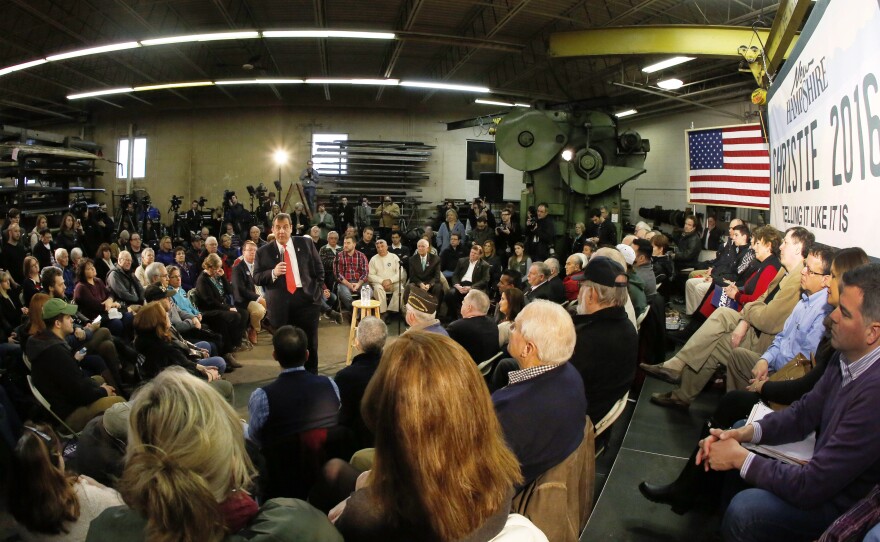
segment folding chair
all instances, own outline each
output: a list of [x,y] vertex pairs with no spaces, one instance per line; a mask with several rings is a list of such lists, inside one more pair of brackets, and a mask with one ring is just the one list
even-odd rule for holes
[[478,364],[478,369],[484,377],[488,377],[492,372],[497,364],[498,361],[502,356],[505,352],[504,351],[500,351],[489,359]]
[[[595,436],[597,437],[610,427],[618,419],[625,409],[628,399],[629,391],[627,391],[622,398],[615,402],[611,409],[609,411],[595,426]],[[596,458],[605,450],[604,444],[600,449],[596,450]]]
[[59,435],[65,438],[71,438],[79,435],[79,433],[75,431],[68,425],[60,417],[55,414],[46,398],[42,395],[33,383],[31,375],[27,375],[27,381],[34,397],[55,419],[67,432],[66,434]]

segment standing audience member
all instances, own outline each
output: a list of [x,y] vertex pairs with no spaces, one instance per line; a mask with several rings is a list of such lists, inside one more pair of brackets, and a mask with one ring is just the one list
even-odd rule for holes
[[306,197],[307,204],[313,213],[316,209],[316,196],[317,186],[321,181],[321,177],[319,173],[314,167],[312,159],[308,160],[306,168],[300,174],[299,179],[303,186],[303,191]]
[[516,242],[520,242],[522,236],[519,224],[512,220],[512,212],[508,209],[503,209],[500,214],[500,221],[495,228],[495,241],[499,258],[506,261],[513,253],[513,248]]
[[459,241],[464,240],[466,233],[466,229],[462,222],[459,221],[458,213],[453,209],[448,209],[445,214],[445,220],[440,226],[438,230],[436,239],[437,247],[441,254],[450,247],[453,234],[457,234]]
[[16,283],[21,283],[25,277],[22,274],[23,265],[26,254],[26,250],[21,239],[21,230],[19,224],[12,224],[6,231],[6,238],[0,253],[0,267],[10,272]]
[[529,224],[527,220],[525,235],[526,239],[526,252],[532,257],[534,261],[542,261],[549,257],[554,253],[553,249],[555,241],[555,225],[552,218],[548,216],[548,204],[542,203],[536,208],[536,218]]
[[593,225],[588,234],[590,240],[600,247],[615,246],[617,243],[617,233],[614,224],[608,221],[605,215],[598,209],[593,208],[590,212],[590,219]]
[[[312,224],[319,227],[320,233],[320,238],[326,242],[328,233],[335,228],[335,222],[332,214],[328,213],[324,204],[320,202],[317,207],[317,211],[313,215]],[[254,240],[252,235],[250,240]]]
[[254,469],[246,452],[242,424],[232,407],[204,382],[177,368],[169,368],[139,390],[132,401],[126,463],[119,490],[127,506],[108,509],[91,523],[88,542],[111,540],[145,540],[156,541],[191,540],[218,542],[253,525],[255,529],[244,532],[248,538],[256,531],[262,533],[281,533],[293,540],[310,539],[331,542],[343,542],[325,516],[304,502],[296,500],[270,500],[260,508],[249,493]]
[[514,243],[513,253],[510,257],[507,264],[507,269],[512,269],[517,271],[523,279],[523,284],[524,284],[532,264],[532,261],[528,254],[525,253],[525,245],[521,242]]
[[376,209],[375,214],[378,218],[379,237],[387,241],[390,239],[390,233],[393,227],[397,226],[398,220],[401,213],[399,205],[394,203],[390,195],[386,195],[383,199],[383,201]]
[[32,255],[38,260],[40,269],[47,266],[54,265],[54,251],[56,247],[52,241],[52,233],[47,227],[40,232],[40,240],[32,251]]

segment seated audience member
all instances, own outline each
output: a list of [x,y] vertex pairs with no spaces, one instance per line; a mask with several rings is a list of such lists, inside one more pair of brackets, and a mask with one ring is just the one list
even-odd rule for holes
[[701,248],[700,245],[700,229],[699,224],[694,216],[687,216],[684,221],[684,226],[681,236],[676,243],[676,250],[673,256],[674,261],[677,269],[682,269],[693,268],[698,265]]
[[584,241],[584,244],[581,253],[589,260],[592,255],[598,250],[598,245],[593,241],[589,239]]
[[486,241],[490,240],[494,241],[495,237],[494,231],[488,224],[487,216],[478,216],[476,219],[476,227],[469,231],[468,236],[471,242],[478,245],[483,246]]
[[[179,366],[194,376],[213,384],[211,385],[230,402],[233,394],[231,382],[221,380],[221,370],[215,365],[203,364],[203,352],[182,341],[175,339],[165,305],[160,301],[153,301],[144,306],[145,313],[138,312],[133,323],[136,330],[135,349],[146,358],[141,368],[142,376],[146,379],[152,379],[169,366]],[[223,358],[218,358],[221,363]]]
[[127,251],[123,251],[119,253],[116,267],[108,273],[107,282],[107,287],[114,297],[114,299],[122,304],[124,308],[133,307],[137,307],[143,304],[143,292],[144,288],[138,279],[132,274],[131,270],[133,263],[132,255]]
[[549,258],[544,261],[550,272],[547,285],[551,292],[549,300],[558,303],[562,303],[566,301],[564,285],[560,273],[560,266],[559,261],[555,258]]
[[639,221],[635,226],[635,234],[636,238],[641,239],[645,239],[647,234],[647,233],[651,231],[651,226],[643,221]]
[[210,542],[239,539],[235,534],[244,530],[245,537],[270,537],[282,532],[285,539],[307,539],[337,542],[343,541],[325,516],[303,501],[283,499],[267,501],[260,509],[249,493],[254,469],[245,449],[242,424],[232,407],[203,381],[178,368],[169,368],[139,390],[131,403],[130,428],[125,469],[118,489],[127,507],[108,508],[90,526],[88,541],[119,540],[196,540]]
[[539,299],[552,300],[553,293],[549,285],[550,269],[544,262],[537,262],[532,264],[528,271],[526,278],[529,285],[523,293],[527,303]]
[[41,290],[40,275],[41,266],[35,257],[31,256],[26,256],[22,265],[23,273],[23,279],[21,283],[22,289],[22,293],[24,305],[29,305],[32,297]]
[[248,322],[248,314],[240,312],[228,303],[232,296],[232,289],[225,275],[220,257],[215,254],[208,254],[203,263],[203,271],[197,280],[196,289],[198,300],[197,304],[205,322],[209,325],[211,329],[221,334],[224,340],[224,351],[234,351],[246,348],[242,344],[243,334]]
[[729,308],[718,308],[700,327],[679,352],[664,363],[656,365],[639,364],[641,368],[650,376],[674,383],[682,382],[682,371],[690,373],[688,390],[681,389],[674,392],[677,399],[688,404],[692,398],[697,396],[719,365],[727,363],[734,348],[741,347],[757,352],[763,352],[770,346],[776,334],[780,332],[801,295],[801,277],[805,258],[815,239],[812,233],[800,226],[788,229],[780,249],[782,268],[760,298],[744,306],[739,312]]
[[726,280],[736,281],[738,273],[737,268],[744,257],[749,253],[750,233],[740,219],[732,219],[729,226],[729,237],[725,243],[718,248],[713,259],[700,262],[696,270],[690,273],[685,289],[686,307],[687,314],[692,314],[713,282],[718,285],[724,287]]
[[500,323],[504,318],[499,306],[502,294],[506,291],[514,288],[518,289],[522,281],[517,271],[510,269],[505,269],[501,275],[495,289],[499,294],[497,303],[494,303],[494,307],[492,310],[492,318],[496,323]]
[[142,239],[139,233],[135,232],[130,234],[129,244],[127,250],[131,256],[132,262],[131,267],[133,272],[139,264],[143,249],[142,244]]
[[175,262],[175,258],[171,236],[163,236],[159,242],[158,249],[155,256],[155,261],[167,266]]
[[644,284],[639,276],[632,267],[635,262],[636,255],[634,250],[630,245],[620,244],[615,247],[624,258],[627,280],[627,287],[629,298],[632,303],[636,315],[641,315],[647,306],[647,296],[644,288]]
[[[89,258],[82,258],[77,270],[77,284],[74,290],[73,299],[84,316],[93,322],[99,315],[101,318],[100,325],[108,329],[115,337],[123,337],[129,335],[133,316],[131,312],[124,309],[122,304],[115,301],[111,293],[106,287],[101,279],[97,278],[95,265]],[[114,309],[121,312],[121,317],[111,319],[108,312]]]
[[828,290],[831,284],[831,267],[835,253],[834,249],[814,247],[806,259],[801,277],[801,298],[786,321],[782,331],[776,336],[768,349],[762,354],[743,348],[735,348],[728,363],[727,391],[736,389],[745,390],[754,380],[763,381],[771,374],[776,372],[800,353],[808,359],[815,353],[823,331],[825,318],[834,309],[828,302]]
[[408,263],[408,260],[411,255],[411,248],[402,243],[402,235],[400,231],[392,231],[391,236],[391,244],[389,248],[390,252],[398,256],[405,268]]
[[486,293],[479,290],[470,290],[466,295],[461,307],[462,318],[450,324],[447,328],[448,335],[465,349],[476,363],[480,363],[489,359],[499,352],[496,342],[498,334],[498,327],[491,318],[487,316],[490,305],[490,301]]
[[308,237],[315,243],[315,246],[318,251],[325,245],[327,244],[327,241],[321,238],[321,229],[317,226],[312,226],[309,231]]
[[574,353],[570,361],[582,377],[588,405],[587,413],[594,424],[603,418],[611,408],[629,389],[634,379],[637,365],[638,347],[638,335],[635,328],[629,321],[624,308],[627,298],[625,274],[623,268],[609,258],[593,257],[582,274],[573,278],[580,283],[579,301],[577,306],[578,314],[573,317],[576,339]]
[[334,275],[338,283],[336,293],[339,299],[341,310],[345,313],[351,313],[353,294],[359,292],[361,287],[368,280],[368,261],[366,255],[355,248],[356,242],[354,236],[346,236],[343,243],[343,250],[337,255],[334,265]]
[[191,303],[182,284],[182,269],[174,263],[166,268],[168,274],[169,288],[174,290],[174,295],[172,299],[175,305],[185,312],[200,317],[200,312],[197,307]]
[[[619,264],[622,268],[626,269],[627,266],[626,261],[620,251],[613,247],[602,247],[597,250],[593,257],[606,257]],[[624,308],[633,326],[637,328],[637,316],[634,309],[633,303],[628,292],[627,295],[627,300]]]
[[653,248],[652,253],[652,263],[656,281],[657,284],[665,283],[669,284],[674,279],[675,273],[675,269],[673,261],[667,252],[669,247],[669,240],[667,236],[662,234],[657,234],[652,236],[650,240]]
[[[62,271],[62,275],[65,287],[65,296],[72,297],[74,287],[76,283],[75,276],[75,268],[71,265],[68,253],[66,249],[60,248],[55,251],[56,267]],[[46,287],[44,283],[42,287]]]
[[[496,249],[495,241],[488,240],[483,243],[483,261],[489,265],[489,283],[488,292],[491,294],[495,294],[493,285],[496,284],[504,268],[504,264]],[[505,255],[505,260],[507,259]]]
[[[715,427],[701,442],[696,462],[717,471],[738,470],[741,478],[752,487],[736,494],[725,512],[721,529],[725,540],[812,540],[819,536],[834,520],[870,491],[880,478],[880,436],[875,429],[877,411],[880,406],[880,365],[875,363],[880,355],[880,313],[880,264],[868,264],[849,271],[842,278],[839,306],[832,314],[832,345],[838,350],[825,373],[810,393],[787,409],[769,414],[760,420],[737,429],[723,430]],[[812,457],[805,465],[792,465],[748,451],[740,443],[784,444],[800,441],[814,431],[817,438]]]
[[104,486],[88,477],[65,471],[65,464],[62,454],[64,443],[49,425],[27,422],[14,450],[8,476],[8,508],[17,523],[18,534],[25,540],[51,540],[84,541],[91,522],[107,508],[121,505],[122,501],[116,490]]
[[449,246],[441,250],[440,255],[441,267],[441,271],[448,280],[452,278],[459,260],[468,256],[468,252],[466,247],[461,241],[460,235],[456,233],[450,234]]
[[175,250],[175,264],[179,271],[181,281],[180,286],[185,293],[194,288],[199,274],[186,259],[186,251],[181,247],[177,247]]
[[[334,472],[338,496],[344,498],[354,489],[352,495],[328,514],[346,541],[391,540],[491,540],[514,521],[522,525],[521,540],[531,540],[537,528],[520,516],[509,514],[514,487],[522,480],[515,457],[507,447],[481,376],[462,348],[449,339],[430,333],[412,333],[398,339],[388,347],[363,399],[363,416],[376,438],[374,469],[363,475],[343,461],[333,460],[325,470]],[[327,505],[332,501],[329,495],[321,499]]]
[[352,359],[351,365],[342,369],[335,375],[334,380],[338,388],[341,402],[339,413],[339,424],[354,430],[360,448],[372,447],[374,443],[373,435],[366,426],[361,415],[361,404],[364,393],[378,367],[387,338],[387,326],[379,319],[368,316],[359,322],[356,332],[355,345],[361,352]]
[[102,414],[92,419],[86,426],[80,434],[77,442],[77,452],[70,465],[71,470],[92,478],[99,483],[114,488],[123,472],[129,421],[130,407],[129,402],[115,403]]
[[492,393],[492,399],[507,442],[519,461],[524,477],[524,485],[528,485],[540,475],[561,462],[580,446],[584,436],[587,406],[583,382],[576,368],[568,362],[574,350],[576,339],[575,330],[570,316],[560,305],[544,300],[537,300],[528,304],[518,316],[511,330],[508,349],[516,360],[516,369],[506,374],[510,384]]
[[321,246],[315,247],[320,250],[326,243],[328,233],[334,229],[336,225],[332,213],[327,212],[325,204],[321,203],[317,204],[317,209],[312,218],[312,224],[319,228],[319,238],[324,241]]
[[566,301],[574,301],[578,299],[579,283],[571,278],[575,275],[580,274],[586,264],[586,258],[580,253],[573,253],[566,260],[565,269],[566,275],[563,279],[563,285]]
[[504,349],[508,344],[511,330],[516,318],[525,306],[525,301],[522,291],[517,288],[513,287],[503,291],[498,305],[498,311],[501,316],[501,321],[497,324],[499,343],[499,348]]
[[410,283],[428,293],[434,298],[435,310],[442,299],[443,293],[443,286],[440,279],[441,274],[439,257],[430,252],[430,244],[426,239],[420,239],[417,244],[417,253],[410,257],[408,275]]
[[40,241],[34,247],[32,251],[33,257],[37,259],[39,263],[39,267],[42,268],[47,266],[54,265],[54,252],[56,248],[55,244],[52,241],[52,232],[47,228],[40,232]]
[[644,285],[644,290],[647,300],[649,301],[657,294],[657,287],[656,276],[654,273],[652,259],[652,246],[650,242],[644,239],[636,239],[632,245],[636,255],[633,269]]
[[[407,277],[401,266],[398,256],[389,252],[387,241],[380,239],[376,241],[377,254],[369,262],[368,280],[372,289],[373,299],[380,301],[380,315],[385,315],[388,310],[395,312],[400,312],[400,300],[403,296],[402,289]],[[390,304],[386,296],[390,293],[391,295]]]
[[[95,276],[105,282],[107,275],[111,269],[115,267],[115,258],[112,257],[112,252],[109,244],[103,242],[99,247],[95,257],[94,264],[96,268],[97,275]],[[79,266],[77,263],[77,269]]]
[[408,286],[408,292],[405,317],[406,322],[409,327],[405,333],[412,331],[424,331],[442,334],[448,336],[447,332],[436,317],[437,307],[437,302],[429,293],[414,284]]
[[486,290],[489,283],[490,266],[482,259],[483,249],[481,245],[474,243],[469,252],[469,256],[458,261],[450,283],[451,288],[445,293],[445,301],[447,308],[447,319],[452,320],[459,318],[463,299],[472,289],[479,290]]
[[[786,380],[771,381],[755,379],[746,390],[731,391],[724,395],[712,416],[702,427],[700,438],[708,437],[710,427],[730,427],[735,423],[748,417],[754,405],[760,401],[778,408],[793,404],[811,390],[825,373],[835,352],[831,342],[831,319],[826,317],[821,339],[815,353],[815,364],[803,377]],[[675,513],[684,514],[698,505],[717,505],[724,474],[704,470],[703,466],[696,464],[696,457],[700,449],[697,445],[676,480],[669,484],[659,485],[646,482],[640,483],[639,490],[648,499],[659,503],[671,505]],[[839,305],[841,277],[847,272],[869,262],[867,255],[861,248],[847,248],[839,251],[835,257],[831,267],[831,278],[828,293],[828,304],[835,308]]]
[[262,233],[259,226],[254,225],[249,230],[249,234],[248,239],[256,244],[258,249],[263,246],[266,242],[262,237]]
[[309,430],[338,426],[340,403],[339,389],[331,378],[306,371],[304,365],[309,355],[306,333],[297,327],[287,325],[278,328],[272,338],[273,357],[283,369],[274,382],[253,391],[248,403],[249,420],[248,438],[261,447],[267,447],[286,438]]
[[249,240],[243,245],[242,262],[235,266],[232,271],[232,285],[234,301],[238,312],[249,315],[248,340],[253,344],[257,344],[257,335],[262,329],[261,323],[266,314],[266,302],[263,292],[262,286],[255,285],[253,278],[253,268],[257,249],[256,244]]
[[[91,418],[101,413],[114,403],[124,401],[122,397],[117,396],[114,388],[99,378],[92,379],[84,375],[78,364],[85,356],[83,352],[72,353],[65,337],[73,333],[73,316],[77,311],[77,306],[68,304],[59,299],[49,299],[42,308],[42,319],[45,329],[27,340],[26,353],[32,364],[32,375],[34,384],[52,407],[53,412],[75,431],[81,430]],[[105,376],[112,380],[108,370]]]
[[587,229],[587,235],[592,236],[588,239],[600,247],[609,246],[614,247],[617,243],[617,233],[614,224],[607,220],[607,217],[598,209],[591,209],[589,218],[592,223],[592,227]]
[[146,288],[149,284],[145,276],[146,267],[153,263],[155,260],[155,251],[151,248],[147,247],[142,250],[141,256],[139,264],[134,271],[134,275],[143,288]]
[[334,263],[338,253],[342,251],[342,246],[338,244],[339,238],[339,234],[335,231],[330,231],[327,237],[327,243],[319,251],[319,256],[324,268],[325,283],[327,288],[334,290],[333,286],[335,281],[333,270]]

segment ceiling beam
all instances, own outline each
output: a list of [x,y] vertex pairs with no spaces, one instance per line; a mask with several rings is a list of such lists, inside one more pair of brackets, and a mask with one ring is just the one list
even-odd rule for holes
[[729,112],[705,105],[699,102],[692,101],[681,97],[672,95],[658,91],[638,86],[615,82],[609,82],[609,84],[615,86],[666,98],[670,100],[682,102],[691,106],[711,110],[717,113],[740,119],[740,116]]
[[[422,6],[424,5],[424,0],[404,0],[399,13],[398,22],[395,28],[396,33],[410,31]],[[402,51],[404,43],[404,41],[399,39],[389,44],[383,64],[384,68],[381,72],[384,78],[390,78]],[[380,100],[384,90],[385,86],[380,86],[375,97],[376,102]]]

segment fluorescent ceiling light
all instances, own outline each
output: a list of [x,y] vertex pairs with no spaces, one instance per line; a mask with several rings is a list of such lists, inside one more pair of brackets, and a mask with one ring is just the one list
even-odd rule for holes
[[98,54],[141,47],[141,46],[138,42],[126,42],[73,51],[45,57],[47,61],[58,61],[77,57]]
[[623,111],[615,113],[614,112],[614,116],[618,118],[622,118],[628,116],[633,115],[637,113],[637,110],[633,109]]
[[321,78],[309,78],[304,81],[308,84],[339,84],[362,85],[377,85],[396,86],[400,82],[396,79],[343,79]]
[[7,67],[0,69],[0,76],[17,71],[26,69],[46,63],[48,61],[45,59],[39,59],[37,60],[31,61],[24,63]]
[[497,101],[480,99],[476,99],[474,103],[480,104],[497,106],[508,107],[512,107],[516,104],[505,102]]
[[522,103],[515,103],[513,104],[515,107],[530,108],[531,108],[531,106],[530,104]]
[[166,89],[183,88],[205,86],[211,86],[215,84],[211,81],[197,81],[193,82],[187,82],[163,84],[134,87],[134,91],[138,92],[141,91],[145,91]]
[[681,64],[695,59],[695,57],[676,56],[646,67],[642,68],[642,71],[646,73],[652,73],[663,69]]
[[301,79],[293,79],[278,78],[274,79],[259,79],[237,80],[231,80],[215,81],[215,85],[238,85],[261,84],[273,85],[278,84],[302,84],[305,82]]
[[139,41],[142,45],[147,46],[191,42],[201,42],[212,41],[259,38],[259,32],[255,31],[241,31],[237,32],[228,32],[200,34],[174,36],[144,40]]
[[683,86],[683,82],[679,79],[672,78],[657,82],[657,86],[663,89],[669,90],[673,90],[681,88]]
[[400,86],[424,88],[439,90],[454,90],[466,92],[485,93],[489,93],[490,89],[486,87],[481,87],[465,85],[424,82],[410,81],[400,82]]
[[266,31],[262,32],[262,36],[266,38],[346,38],[369,39],[392,40],[396,38],[395,33],[381,32],[351,31],[333,30],[320,30],[286,30]]
[[101,90],[82,93],[69,95],[67,97],[68,100],[74,100],[86,98],[106,95],[126,93],[132,92],[135,90],[129,86],[125,88],[118,88]]

